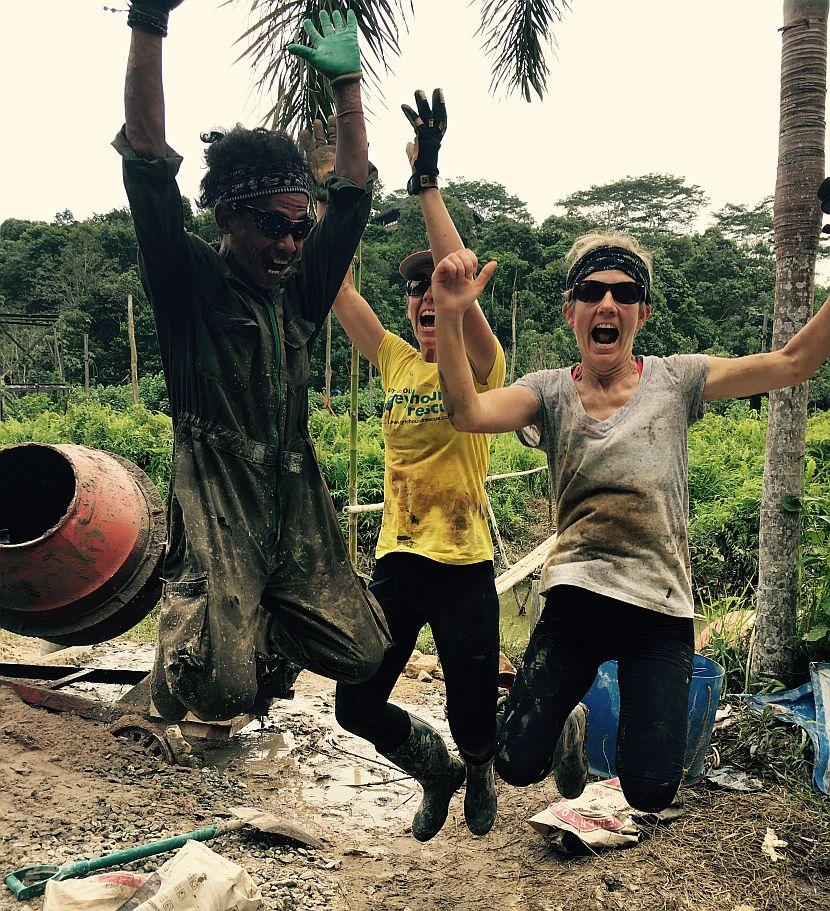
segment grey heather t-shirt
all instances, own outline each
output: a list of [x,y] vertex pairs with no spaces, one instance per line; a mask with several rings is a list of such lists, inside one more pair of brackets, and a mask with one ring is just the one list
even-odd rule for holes
[[665,358],[645,356],[640,381],[630,400],[606,420],[600,421],[586,415],[569,368],[539,371],[523,377],[516,384],[532,390],[539,402],[537,423],[518,432],[524,444],[546,450],[557,507],[557,537],[542,570],[542,591],[557,585],[573,585],[638,606],[681,617],[693,617],[688,537],[687,429],[702,413],[702,394],[709,368],[708,355],[676,355]]

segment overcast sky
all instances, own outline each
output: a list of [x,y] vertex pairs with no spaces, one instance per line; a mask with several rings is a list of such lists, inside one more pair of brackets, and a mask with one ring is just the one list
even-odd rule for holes
[[[576,190],[631,175],[658,172],[677,174],[702,187],[716,208],[727,202],[753,204],[775,189],[782,0],[697,0],[693,4],[655,0],[571,0],[571,9],[556,29],[557,50],[550,57],[549,93],[543,103],[491,97],[488,66],[475,36],[479,7],[464,0],[415,0],[416,12],[402,38],[402,57],[390,62],[395,72],[383,81],[386,107],[377,102],[369,127],[370,153],[387,188],[403,187],[409,170],[403,150],[410,130],[398,106],[418,88],[444,87],[450,123],[441,158],[442,177],[497,180],[526,202],[537,221],[553,212],[555,201]],[[108,145],[123,120],[123,75],[129,39],[125,15],[103,12],[103,3],[126,7],[124,0],[35,0],[4,4],[0,20],[0,76],[4,137],[0,175],[0,218],[48,219],[67,207],[79,218],[125,204],[117,155]],[[172,14],[165,55],[168,140],[186,160],[179,176],[183,193],[195,197],[202,170],[200,131],[215,125],[257,124],[270,105],[255,93],[248,62],[233,63],[238,53],[232,42],[246,27],[249,1],[223,8],[218,0],[188,0]]]

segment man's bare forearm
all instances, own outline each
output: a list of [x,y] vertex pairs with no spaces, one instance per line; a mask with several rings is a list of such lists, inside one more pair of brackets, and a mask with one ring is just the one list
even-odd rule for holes
[[334,88],[337,113],[337,145],[335,169],[336,174],[350,180],[358,186],[364,186],[368,177],[368,142],[362,104],[360,81],[354,81]]
[[146,158],[163,158],[166,149],[164,100],[162,78],[162,38],[140,29],[133,28],[125,84],[125,102],[126,136],[135,153]]

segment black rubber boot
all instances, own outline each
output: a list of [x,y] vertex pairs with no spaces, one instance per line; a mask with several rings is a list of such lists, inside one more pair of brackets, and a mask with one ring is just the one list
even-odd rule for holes
[[411,733],[398,749],[381,754],[420,783],[425,794],[412,822],[412,834],[418,841],[427,841],[434,837],[443,826],[447,818],[449,802],[453,794],[463,783],[465,775],[465,764],[458,758],[450,754],[441,735],[420,719],[411,716]]
[[464,804],[465,819],[468,829],[475,835],[482,836],[488,833],[492,827],[497,813],[497,796],[495,786],[495,776],[493,766],[493,759],[488,762],[478,766],[466,761],[466,790]]
[[156,710],[165,721],[174,722],[181,720],[188,713],[188,708],[172,693],[165,673],[163,653],[161,645],[157,642],[153,668],[150,679],[150,688],[152,701]]
[[588,775],[588,760],[586,750],[586,741],[588,710],[584,703],[579,703],[567,718],[555,750],[552,769],[557,788],[562,797],[569,799],[578,798],[586,786]]

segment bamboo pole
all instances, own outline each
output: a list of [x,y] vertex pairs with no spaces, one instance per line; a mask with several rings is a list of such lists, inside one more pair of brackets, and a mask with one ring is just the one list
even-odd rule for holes
[[326,409],[331,413],[334,413],[331,404],[331,391],[332,369],[331,363],[332,345],[332,312],[328,313],[326,324],[325,359],[324,388],[324,401]]
[[[539,472],[548,471],[548,465],[543,465],[535,468],[526,470],[490,475],[485,478],[485,483],[498,480],[507,479],[531,475]],[[358,513],[382,511],[384,507],[384,503],[380,502],[375,504],[349,505],[343,507],[343,512],[348,515],[354,513]]]
[[489,497],[485,491],[485,500],[487,512],[499,552],[506,569],[510,570],[511,564],[503,543],[497,523],[496,517]]
[[65,374],[62,356],[60,350],[59,341],[57,331],[57,324],[53,328],[53,337],[55,357],[56,366],[57,368],[61,383],[65,383]]
[[134,406],[139,404],[138,385],[137,350],[135,335],[133,308],[133,296],[130,292],[127,297],[128,334],[130,349],[130,371],[132,390],[133,402]]
[[509,382],[512,386],[515,376],[516,346],[516,328],[517,306],[517,290],[518,268],[514,271],[514,280],[511,298],[511,349],[510,378]]
[[[357,348],[352,344],[351,353],[350,392],[349,462],[349,506],[357,506],[357,442],[358,420],[359,364],[360,355]],[[348,544],[350,556],[353,564],[357,565],[357,525],[358,521],[356,513],[350,513],[348,517]],[[355,288],[360,294],[362,275],[362,241],[358,247],[355,259]]]
[[84,376],[84,390],[85,394],[89,394],[89,337],[87,333],[84,333],[83,338],[83,354]]
[[540,544],[497,577],[495,581],[497,594],[501,594],[520,582],[537,569],[545,562],[556,536],[554,534]]

